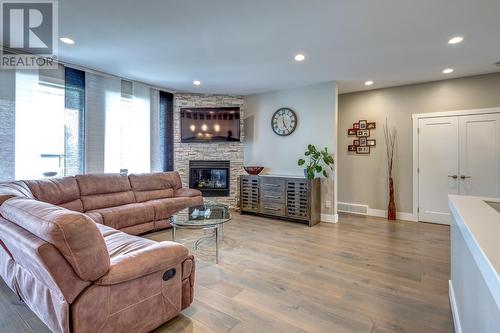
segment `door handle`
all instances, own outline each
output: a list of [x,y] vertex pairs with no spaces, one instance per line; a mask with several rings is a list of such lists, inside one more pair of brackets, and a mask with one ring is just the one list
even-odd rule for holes
[[461,175],[460,178],[463,180],[469,178],[473,178],[470,176]]
[[456,175],[448,175],[449,178],[457,179],[459,177]]

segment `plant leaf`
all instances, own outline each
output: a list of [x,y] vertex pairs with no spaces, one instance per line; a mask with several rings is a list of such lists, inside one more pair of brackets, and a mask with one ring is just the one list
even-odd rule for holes
[[305,156],[309,156],[311,153],[312,152],[306,151],[304,154]]
[[328,178],[328,174],[326,170],[323,170],[323,176],[326,178]]
[[313,178],[314,180],[314,173],[313,171],[309,171],[309,169],[307,173],[308,179],[312,180]]
[[299,159],[298,161],[298,165],[301,166],[305,164],[305,160],[303,159]]
[[323,171],[323,169],[321,165],[316,165],[315,167],[315,171],[319,173]]

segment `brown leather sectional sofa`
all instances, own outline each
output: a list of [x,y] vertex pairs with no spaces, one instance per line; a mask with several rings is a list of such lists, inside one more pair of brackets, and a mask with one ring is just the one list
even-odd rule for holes
[[156,242],[132,235],[168,227],[170,216],[181,209],[203,203],[200,191],[183,188],[177,172],[165,173],[121,175],[117,174],[82,175],[53,179],[22,181],[0,184],[0,274],[4,280],[53,332],[146,332],[154,329],[175,316],[192,302],[195,270],[194,260],[185,247],[174,242]]

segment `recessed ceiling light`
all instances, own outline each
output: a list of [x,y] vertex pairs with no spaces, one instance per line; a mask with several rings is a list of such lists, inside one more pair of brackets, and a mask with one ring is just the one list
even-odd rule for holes
[[463,41],[464,38],[460,36],[457,36],[452,38],[447,42],[450,44],[457,44]]
[[68,44],[72,45],[76,42],[74,40],[68,37],[62,37],[61,36],[60,41],[66,44]]
[[370,86],[373,85],[374,82],[372,81],[367,81],[364,83],[366,86]]
[[295,61],[296,61],[300,62],[305,60],[305,55],[301,54],[298,54],[294,56]]
[[453,72],[455,70],[451,68],[447,68],[443,70],[442,73],[445,74],[449,74]]
[[194,80],[193,83],[193,85],[197,86],[201,85],[201,81],[197,80]]

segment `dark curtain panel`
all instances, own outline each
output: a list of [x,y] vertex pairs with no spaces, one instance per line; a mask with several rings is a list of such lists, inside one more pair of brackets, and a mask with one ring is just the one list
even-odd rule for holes
[[174,137],[173,129],[174,131],[173,120],[173,106],[174,94],[162,91],[159,91],[159,116],[160,122],[159,126],[160,136],[160,149],[161,159],[163,162],[163,171],[174,171],[174,150],[173,143]]
[[80,174],[85,172],[85,95],[85,72],[65,66],[65,137],[64,158],[65,174],[68,175]]

